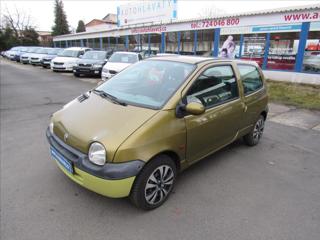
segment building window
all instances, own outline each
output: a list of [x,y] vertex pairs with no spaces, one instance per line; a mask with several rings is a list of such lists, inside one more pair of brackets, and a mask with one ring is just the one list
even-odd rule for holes
[[197,49],[196,54],[199,55],[206,56],[210,56],[212,55],[213,45],[214,33],[214,29],[211,29],[207,30],[198,30],[197,41]]
[[320,30],[316,31],[311,28],[309,32],[304,55],[303,64],[303,71],[306,72],[315,73],[319,73],[320,71]]
[[267,64],[267,69],[288,70],[294,70],[299,42],[299,32],[288,32],[286,33],[271,33],[270,38],[270,43],[268,59]]
[[177,37],[178,33],[176,32],[169,32],[165,34],[166,36],[166,51],[164,52],[171,53],[176,53],[178,50],[178,35]]
[[181,32],[181,47],[180,54],[183,55],[192,55],[194,54],[193,50],[194,46],[194,31],[183,31],[185,32]]
[[244,35],[243,49],[241,59],[254,61],[258,63],[260,67],[262,66],[263,62],[265,45],[266,41],[266,34],[247,34],[249,35]]
[[240,54],[240,39],[241,35],[222,35],[224,36],[220,36],[219,49],[219,56],[222,57],[235,58],[239,58]]

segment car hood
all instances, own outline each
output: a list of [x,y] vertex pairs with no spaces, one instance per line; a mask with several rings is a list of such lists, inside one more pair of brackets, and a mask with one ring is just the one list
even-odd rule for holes
[[35,53],[31,55],[31,57],[36,58],[42,58],[46,55],[44,54]]
[[52,60],[55,62],[69,63],[73,63],[78,61],[80,59],[73,57],[56,57]]
[[76,63],[87,64],[104,64],[104,61],[100,60],[90,59],[81,59]]
[[107,62],[105,66],[104,65],[104,69],[113,70],[117,72],[119,72],[126,68],[127,67],[131,65],[131,63],[123,63],[111,62]]
[[23,54],[20,55],[24,57],[29,57],[34,53],[25,53]]
[[47,54],[49,55],[46,55],[42,58],[47,59],[53,60],[52,59],[56,57],[57,57],[57,55],[53,55]]
[[52,120],[54,124],[54,133],[63,141],[66,133],[69,135],[65,142],[69,145],[84,153],[88,152],[90,144],[95,141],[100,142],[104,145],[107,151],[107,155],[108,159],[113,159],[115,153],[119,146],[136,130],[144,123],[154,116],[159,111],[150,109],[131,106],[122,106],[111,102],[107,99],[101,97],[94,93],[91,93],[88,99],[81,102],[77,99],[75,99],[69,103],[62,109],[54,114]]

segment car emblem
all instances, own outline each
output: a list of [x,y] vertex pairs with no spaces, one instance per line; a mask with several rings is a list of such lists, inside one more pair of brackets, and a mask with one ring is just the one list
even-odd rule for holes
[[69,136],[68,132],[67,134],[66,132],[64,135],[64,141],[66,142]]

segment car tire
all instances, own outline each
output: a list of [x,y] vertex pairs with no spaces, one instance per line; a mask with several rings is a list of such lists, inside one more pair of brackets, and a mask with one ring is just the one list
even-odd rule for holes
[[259,119],[257,121],[254,126],[254,127],[251,132],[244,136],[243,138],[245,143],[249,146],[254,146],[258,144],[263,134],[264,128],[265,119],[264,116],[260,115]]
[[169,156],[165,155],[159,155],[149,162],[141,171],[135,180],[135,181],[131,190],[130,197],[131,202],[137,207],[144,210],[151,210],[157,208],[165,202],[169,196],[174,186],[177,174],[177,170],[176,166],[174,162]]
[[76,73],[74,73],[75,78],[76,77],[80,77],[80,74]]

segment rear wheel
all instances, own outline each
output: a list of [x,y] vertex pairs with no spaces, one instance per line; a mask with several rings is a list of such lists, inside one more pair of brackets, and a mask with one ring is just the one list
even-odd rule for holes
[[75,78],[76,77],[80,77],[80,74],[76,73],[74,73]]
[[139,208],[146,210],[150,210],[158,207],[164,203],[167,199],[171,192],[175,183],[176,178],[177,174],[176,170],[176,166],[172,159],[168,156],[164,155],[159,155],[144,167],[136,179],[131,191],[130,198],[133,204]]
[[264,129],[264,125],[265,121],[264,116],[260,115],[260,116],[253,129],[251,132],[244,136],[244,140],[247,145],[252,146],[257,145],[259,142],[263,134]]

